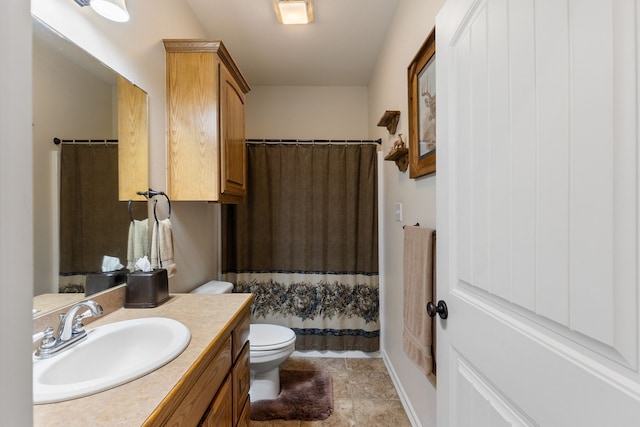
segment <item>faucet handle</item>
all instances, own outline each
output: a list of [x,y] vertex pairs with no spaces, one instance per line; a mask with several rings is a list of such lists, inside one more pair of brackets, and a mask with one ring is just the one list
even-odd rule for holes
[[51,348],[55,345],[56,339],[54,336],[54,332],[53,328],[50,326],[44,330],[44,336],[41,342],[40,349],[44,349]]
[[75,317],[74,322],[72,333],[72,334],[76,334],[84,332],[84,326],[82,321],[84,317],[89,317],[85,315],[79,315]]
[[[91,310],[86,310],[83,314],[79,314],[73,319],[74,323],[73,325],[72,334],[84,333],[84,328],[83,319],[94,316]],[[102,307],[98,305],[99,309],[97,314],[100,315],[102,312]]]

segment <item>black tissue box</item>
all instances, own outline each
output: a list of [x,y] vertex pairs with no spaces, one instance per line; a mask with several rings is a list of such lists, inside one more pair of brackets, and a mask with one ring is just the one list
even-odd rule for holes
[[85,292],[85,296],[89,296],[126,282],[129,271],[127,268],[109,272],[100,272],[90,273],[86,275]]
[[124,308],[151,308],[159,306],[169,298],[168,285],[168,275],[166,269],[155,269],[148,272],[138,271],[128,274],[127,281]]

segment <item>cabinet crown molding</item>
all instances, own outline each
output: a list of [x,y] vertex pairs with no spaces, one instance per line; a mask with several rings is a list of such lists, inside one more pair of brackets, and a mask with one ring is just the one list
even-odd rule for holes
[[216,53],[232,75],[244,93],[248,93],[251,89],[246,79],[232,58],[225,46],[221,40],[193,39],[162,39],[166,52],[205,52]]

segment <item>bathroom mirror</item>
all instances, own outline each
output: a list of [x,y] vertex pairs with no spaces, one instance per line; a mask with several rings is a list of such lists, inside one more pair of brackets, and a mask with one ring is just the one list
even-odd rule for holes
[[[148,101],[146,92],[34,17],[32,21],[33,31],[33,139],[34,181],[34,300],[44,294],[57,294],[66,281],[71,290],[81,290],[84,283],[84,273],[100,271],[104,255],[118,257],[126,267],[127,239],[130,219],[142,220],[148,215],[145,198],[134,193],[148,189]],[[84,291],[72,295],[55,296],[52,301],[59,300],[61,306],[84,299]],[[49,303],[37,315],[43,314],[58,307]],[[72,153],[62,158],[63,149]],[[129,208],[128,199],[137,200]]]

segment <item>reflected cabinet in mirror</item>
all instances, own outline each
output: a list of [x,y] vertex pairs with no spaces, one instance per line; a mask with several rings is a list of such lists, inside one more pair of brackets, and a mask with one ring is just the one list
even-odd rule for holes
[[[130,224],[135,220],[145,221],[147,216],[146,199],[135,192],[148,190],[148,100],[145,91],[128,81],[91,55],[38,20],[33,18],[33,133],[34,171],[34,296],[71,292],[77,295],[54,297],[65,304],[84,298],[86,275],[103,271],[103,257],[118,258],[123,267],[127,267],[127,250]],[[41,313],[57,308],[48,306]]]

